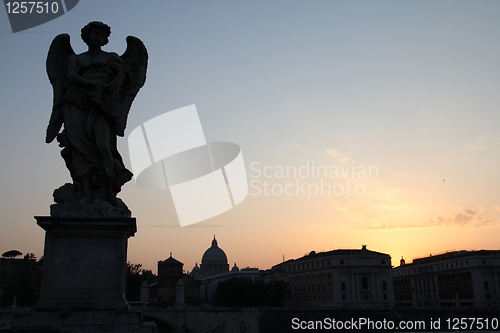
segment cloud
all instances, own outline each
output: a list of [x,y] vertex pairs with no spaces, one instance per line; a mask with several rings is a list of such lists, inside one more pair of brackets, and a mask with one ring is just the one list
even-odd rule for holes
[[314,149],[310,147],[294,143],[286,143],[290,146],[296,149],[301,152],[310,153],[315,153],[318,152]]
[[439,227],[454,227],[458,226],[462,227],[466,226],[471,227],[482,227],[500,224],[500,209],[498,206],[490,207],[479,206],[474,208],[465,208],[460,212],[446,218],[439,216],[435,218],[424,221],[418,224],[389,224],[391,225],[383,224],[375,226],[359,227],[363,230],[385,230],[408,229],[420,228]]
[[336,149],[325,149],[326,154],[332,157],[338,161],[343,164],[345,164],[352,160],[352,159],[343,153]]
[[480,152],[485,150],[487,149],[484,145],[476,144],[469,144],[465,146],[464,149],[466,153]]
[[500,139],[495,137],[482,136],[474,138],[471,143],[465,145],[463,149],[463,153],[462,158],[469,158],[473,156],[488,150],[495,149],[500,143]]
[[346,164],[351,161],[352,161],[352,158],[344,153],[337,149],[321,148],[320,149],[313,147],[306,146],[295,143],[286,143],[290,146],[296,149],[301,152],[310,153],[308,154],[314,153],[312,154],[322,153],[327,155],[331,157],[342,164]]

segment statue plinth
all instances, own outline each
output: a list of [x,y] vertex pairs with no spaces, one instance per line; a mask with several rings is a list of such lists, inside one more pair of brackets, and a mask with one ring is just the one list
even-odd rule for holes
[[131,311],[125,297],[127,246],[128,238],[134,236],[136,229],[136,218],[69,218],[44,216],[36,218],[38,225],[46,231],[41,292],[39,301],[31,310],[14,313],[8,326],[10,331],[18,333],[50,332],[57,333],[94,333],[98,332],[115,333],[154,333],[156,329],[154,323],[144,323],[141,311]]
[[136,233],[136,218],[71,218],[35,217],[38,225],[46,231],[41,292],[40,298],[34,309],[39,311],[76,310],[88,311],[97,310],[128,310],[129,306],[125,298],[125,287],[127,251],[127,240]]

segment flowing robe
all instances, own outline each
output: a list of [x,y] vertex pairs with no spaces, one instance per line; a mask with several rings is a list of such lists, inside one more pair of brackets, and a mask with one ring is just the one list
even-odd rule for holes
[[[121,58],[114,53],[103,53],[106,55],[92,61],[78,61],[79,54],[73,65],[78,68],[69,68],[84,80],[78,80],[70,78],[70,85],[66,91],[62,107],[64,123],[64,129],[57,138],[63,148],[61,152],[75,184],[81,185],[83,177],[87,177],[93,190],[101,188],[110,181],[115,196],[120,190],[122,185],[132,178],[132,173],[126,169],[117,148],[116,124],[120,117],[120,90],[125,80],[117,75],[124,72],[124,65]],[[89,82],[98,81],[106,86],[99,90],[96,85],[84,83],[85,80]]]

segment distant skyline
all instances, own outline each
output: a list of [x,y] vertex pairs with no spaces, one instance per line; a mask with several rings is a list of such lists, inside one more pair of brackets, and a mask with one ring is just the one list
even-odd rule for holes
[[[12,34],[5,9],[0,9],[1,78],[0,167],[0,251],[16,250],[42,257],[44,233],[32,216],[48,215],[54,189],[71,180],[56,143],[45,144],[44,137],[52,105],[52,89],[45,70],[46,53],[55,35],[68,32],[75,53],[87,51],[79,32],[88,21],[100,20],[111,26],[111,37],[103,50],[124,53],[126,35],[138,36],[148,49],[149,63],[146,83],[132,105],[124,138],[119,138],[119,148],[129,169],[127,138],[130,132],[145,121],[171,110],[195,103],[208,142],[233,142],[241,147],[249,183],[249,195],[240,205],[223,214],[189,227],[180,227],[169,192],[142,188],[130,181],[119,194],[137,219],[138,232],[129,241],[128,260],[156,272],[156,263],[172,254],[190,271],[211,243],[214,233],[231,266],[269,268],[285,259],[297,258],[313,250],[358,249],[365,243],[370,250],[390,254],[395,266],[402,256],[407,260],[453,250],[497,249],[500,232],[500,19],[500,1],[372,1],[286,0],[241,2],[225,1],[130,2],[85,0],[60,18],[23,32]],[[330,172],[318,176],[283,173],[278,170],[297,170],[307,165]],[[354,168],[372,173],[345,172]]]

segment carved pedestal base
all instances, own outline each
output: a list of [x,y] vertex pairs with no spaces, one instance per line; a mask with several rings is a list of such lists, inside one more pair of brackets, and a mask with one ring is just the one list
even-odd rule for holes
[[36,217],[38,225],[46,231],[41,296],[34,309],[41,310],[128,310],[129,306],[124,295],[126,271],[127,239],[136,233],[136,222],[134,218],[91,219],[69,218]]
[[136,218],[86,218],[76,218],[36,217],[38,225],[46,231],[42,283],[40,299],[31,311],[23,313],[12,313],[10,331],[22,333],[33,332],[69,333],[100,332],[116,333],[120,332],[149,333],[155,332],[155,325],[143,324],[142,313],[131,311],[124,295],[125,287],[127,251],[127,240],[136,233]]

